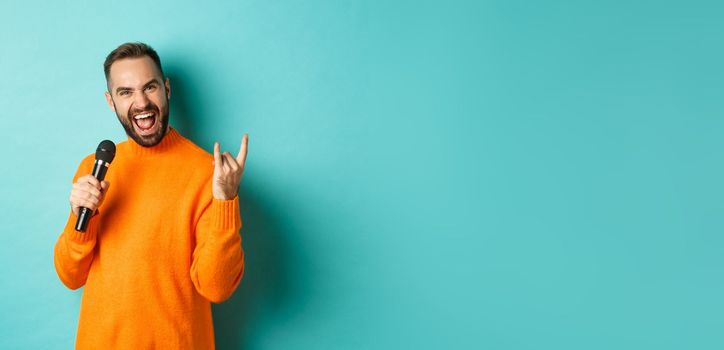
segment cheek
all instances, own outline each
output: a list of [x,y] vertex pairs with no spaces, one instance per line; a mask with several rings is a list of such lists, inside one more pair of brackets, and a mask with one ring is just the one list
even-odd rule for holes
[[128,114],[130,106],[130,104],[123,102],[119,103],[116,103],[116,109],[122,116],[126,117]]
[[158,93],[160,94],[154,94],[152,102],[162,111],[166,109],[167,105],[167,101],[166,96],[162,93]]

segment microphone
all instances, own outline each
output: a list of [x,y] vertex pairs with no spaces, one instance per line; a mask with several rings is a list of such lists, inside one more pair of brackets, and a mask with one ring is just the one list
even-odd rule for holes
[[[94,166],[92,174],[98,181],[103,181],[108,168],[114,158],[116,149],[115,144],[109,140],[103,140],[98,146],[96,152]],[[75,230],[81,232],[85,232],[89,220],[92,214],[91,210],[85,207],[80,207],[79,213],[75,227]]]

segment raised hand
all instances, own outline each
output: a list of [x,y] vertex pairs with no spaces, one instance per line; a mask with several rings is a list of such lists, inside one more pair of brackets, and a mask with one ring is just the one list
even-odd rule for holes
[[213,197],[220,200],[227,200],[234,199],[238,192],[241,179],[244,170],[244,166],[247,154],[248,142],[248,134],[245,133],[242,139],[239,153],[235,158],[228,152],[220,153],[220,144],[215,141],[214,148],[214,167],[212,187]]

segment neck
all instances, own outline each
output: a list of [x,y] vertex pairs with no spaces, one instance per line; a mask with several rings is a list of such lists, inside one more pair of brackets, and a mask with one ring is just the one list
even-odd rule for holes
[[128,139],[129,148],[134,156],[150,156],[163,153],[174,147],[181,140],[181,136],[174,128],[169,125],[164,135],[159,143],[153,146],[147,147],[142,146],[137,143],[130,136]]

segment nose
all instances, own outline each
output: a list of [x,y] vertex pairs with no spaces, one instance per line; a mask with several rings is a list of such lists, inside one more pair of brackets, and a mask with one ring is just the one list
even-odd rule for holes
[[142,110],[143,110],[148,107],[150,100],[149,100],[147,95],[143,91],[134,95],[134,105],[135,109]]

